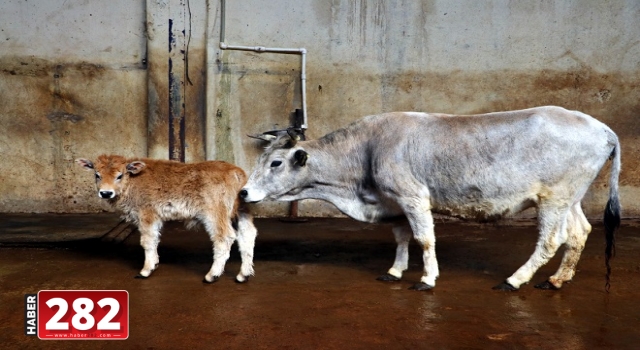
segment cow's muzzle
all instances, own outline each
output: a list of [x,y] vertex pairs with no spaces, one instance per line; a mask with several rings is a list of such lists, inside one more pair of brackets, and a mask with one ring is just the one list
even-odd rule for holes
[[239,193],[239,197],[245,202],[250,203],[255,203],[260,201],[265,198],[263,197],[265,196],[256,196],[256,191],[251,191],[251,195],[248,189],[247,188],[243,188]]

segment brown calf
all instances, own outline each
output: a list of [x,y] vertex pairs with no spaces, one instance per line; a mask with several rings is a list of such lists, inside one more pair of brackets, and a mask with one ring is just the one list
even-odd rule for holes
[[251,215],[242,208],[237,194],[246,182],[247,177],[243,170],[231,164],[219,161],[211,161],[186,164],[173,161],[135,158],[128,159],[118,155],[102,155],[94,162],[81,158],[76,160],[77,164],[89,171],[94,171],[98,195],[123,212],[126,220],[136,224],[141,234],[141,244],[145,252],[145,260],[144,265],[137,278],[147,278],[157,266],[159,259],[157,252],[161,228],[165,220],[188,220],[188,228],[197,221],[202,223],[207,231],[213,244],[214,257],[212,267],[205,277],[203,282],[214,283],[223,273],[225,264],[229,257],[232,244],[237,239],[242,261],[240,273],[236,277],[236,282],[245,282],[253,273],[253,251],[257,231],[253,224]]

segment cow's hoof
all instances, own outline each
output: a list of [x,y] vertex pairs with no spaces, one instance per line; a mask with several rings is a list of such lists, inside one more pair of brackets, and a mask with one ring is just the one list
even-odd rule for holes
[[134,278],[137,279],[144,279],[148,278],[148,276],[144,276],[141,274],[136,275]]
[[435,287],[422,282],[420,282],[415,284],[408,289],[412,290],[421,291],[426,291],[430,290],[434,288]]
[[210,280],[212,281],[207,280],[207,278],[205,277],[202,282],[204,283],[211,284],[216,282],[217,280],[218,282],[219,276],[212,276],[214,277]]
[[555,286],[549,281],[547,281],[549,280],[545,281],[535,285],[534,287],[538,289],[547,290],[557,290],[561,289]]
[[249,280],[249,276],[236,275],[235,282],[238,283],[245,283]]
[[393,282],[400,281],[400,278],[397,277],[387,273],[376,278],[376,280],[380,281],[389,282]]
[[497,285],[492,288],[493,290],[510,291],[517,291],[518,289],[506,281],[505,281]]

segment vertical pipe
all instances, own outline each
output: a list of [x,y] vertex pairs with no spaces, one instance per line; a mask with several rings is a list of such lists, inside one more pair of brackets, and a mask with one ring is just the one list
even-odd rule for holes
[[226,2],[225,0],[221,0],[221,20],[220,39],[220,43],[224,43],[225,41],[225,28],[226,6]]
[[302,113],[303,121],[301,127],[304,131],[308,128],[307,121],[307,114],[306,91],[306,53],[307,53],[306,49],[302,48],[301,51],[301,89],[302,109]]

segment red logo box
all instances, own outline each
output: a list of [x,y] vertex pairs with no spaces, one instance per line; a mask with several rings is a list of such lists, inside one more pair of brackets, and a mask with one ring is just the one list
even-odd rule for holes
[[38,293],[37,302],[37,334],[40,339],[68,340],[72,339],[81,340],[95,339],[106,340],[123,340],[129,337],[129,296],[127,291],[123,290],[43,290]]

